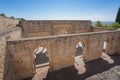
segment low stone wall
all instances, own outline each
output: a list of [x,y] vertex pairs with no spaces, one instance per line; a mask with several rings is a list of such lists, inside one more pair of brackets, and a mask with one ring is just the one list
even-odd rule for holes
[[[4,80],[3,79],[3,75],[7,75],[5,76],[10,75],[11,75],[12,71],[10,71],[10,74],[6,73],[6,70],[7,72],[10,66],[9,64],[10,64],[9,56],[6,54],[5,53],[6,48],[5,50],[6,46],[6,41],[9,40],[15,39],[13,40],[20,38],[21,36],[21,28],[19,27],[14,27],[16,28],[12,28],[8,30],[1,31],[0,34],[0,79]],[[8,79],[4,79],[6,80],[10,80],[10,76]],[[6,61],[5,59],[6,57]],[[5,66],[7,67],[4,67]],[[12,80],[12,79],[11,78],[11,80]]]
[[8,18],[0,16],[0,31],[3,31],[17,26],[15,25],[18,24],[19,20]]
[[71,34],[55,36],[42,37],[34,38],[25,38],[17,40],[8,41],[7,44],[7,51],[6,53],[10,55],[11,64],[13,69],[14,69],[15,77],[18,79],[20,79],[33,76],[34,71],[35,73],[34,60],[35,60],[34,55],[34,50],[39,47],[45,47],[47,50],[48,51],[46,55],[49,59],[50,68],[48,69],[51,71],[57,70],[74,65],[75,60],[76,48],[76,44],[77,46],[78,42],[81,42],[83,46],[83,57],[85,61],[89,61],[94,60],[101,57],[102,53],[103,46],[105,41],[107,42],[107,46],[106,53],[108,53],[110,55],[116,53],[120,54],[120,35],[120,30],[118,30],[116,31],[98,32],[89,33],[77,34]]
[[97,32],[104,31],[111,31],[116,29],[111,29],[99,27],[93,27],[93,32]]

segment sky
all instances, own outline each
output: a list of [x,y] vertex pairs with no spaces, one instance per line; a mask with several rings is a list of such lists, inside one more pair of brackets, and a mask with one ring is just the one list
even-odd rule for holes
[[101,21],[114,21],[116,17],[118,9],[120,6],[120,0],[0,0],[0,13],[3,13],[10,17],[11,16],[13,16],[17,18],[24,18],[30,20],[84,20]]

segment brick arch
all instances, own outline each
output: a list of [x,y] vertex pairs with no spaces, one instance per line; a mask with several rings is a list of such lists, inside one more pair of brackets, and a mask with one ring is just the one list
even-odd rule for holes
[[[48,43],[48,44],[47,43],[44,43],[44,44],[39,44],[39,43],[38,44],[30,44],[29,48],[31,49],[31,52],[34,52],[35,49],[39,47],[45,47],[48,50],[48,54],[46,54],[47,57],[49,57],[49,52],[51,52],[51,49],[48,49],[51,48],[51,44]],[[32,45],[32,46],[31,46]],[[32,54],[32,53],[31,54]]]
[[[45,53],[46,57],[48,57],[49,65],[50,66],[49,69],[50,71],[52,68],[52,56],[51,58],[52,50],[52,43],[48,43],[43,42],[39,43],[34,43],[29,45],[30,54],[31,60],[33,55],[34,57],[34,50],[39,47],[43,47],[47,49],[47,53],[46,54]],[[33,64],[34,66],[36,65],[34,64]],[[34,68],[34,70],[33,73],[35,70]],[[41,45],[41,43],[42,43],[42,44]],[[34,60],[35,62],[35,59]]]
[[76,44],[76,56],[84,54],[83,53],[83,47],[84,49],[83,43],[80,39]]
[[[15,77],[16,75],[18,79],[20,79],[28,77],[33,76],[36,71],[35,64],[33,63],[34,61],[34,56],[33,58],[34,54],[33,53],[35,48],[39,47],[40,46],[45,46],[43,47],[47,48],[48,52],[48,54],[46,54],[49,59],[49,70],[52,70],[52,65],[53,67],[52,63],[52,59],[50,55],[52,52],[52,43],[48,42],[47,42],[43,40],[44,41],[34,41],[36,42],[32,41],[27,41],[23,42],[25,41],[21,42],[15,42],[13,45],[9,46],[9,50],[8,52],[10,55],[12,63],[13,69],[14,67],[14,72],[18,74],[15,74]],[[28,71],[26,73],[26,70],[30,70]]]
[[83,48],[82,49],[82,56],[80,56],[84,59],[82,60],[86,60],[87,58],[88,50],[88,46],[87,42],[88,42],[87,38],[83,37],[79,37],[79,36],[76,38],[72,39],[71,38],[72,42],[71,44],[73,49],[71,49],[71,50],[74,55],[73,54],[74,63],[76,63],[76,61],[79,56],[77,58],[76,53],[77,49],[76,48],[76,44],[77,46],[80,41],[81,43]]
[[88,39],[87,38],[84,38],[80,39],[80,40],[83,47],[82,56],[83,54],[83,59],[84,61],[87,60],[88,54],[89,54],[88,51],[88,47],[89,43],[88,45]]

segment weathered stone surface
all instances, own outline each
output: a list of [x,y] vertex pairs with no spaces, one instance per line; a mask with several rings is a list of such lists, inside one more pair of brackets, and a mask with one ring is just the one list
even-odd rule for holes
[[120,66],[115,66],[115,67],[110,69],[110,70],[97,74],[90,77],[85,80],[120,80]]
[[32,20],[28,21],[25,21],[21,23],[21,24],[23,31],[23,35],[24,39],[26,37],[34,37],[45,36],[56,35],[65,34],[69,34],[80,33],[91,32],[91,26],[90,28],[91,24],[91,21],[87,20]]
[[[17,27],[16,28],[16,24],[18,24],[18,20],[7,18],[1,17],[0,15],[0,79],[3,80],[1,79],[8,80],[14,80],[13,77],[14,79],[14,75],[12,73],[13,70],[9,67],[13,67],[9,65],[10,63],[9,59],[10,58],[6,57],[6,52],[5,54],[6,48],[6,41],[8,40],[17,39],[21,37],[21,28]],[[3,77],[6,76],[5,78]]]
[[[0,32],[0,79],[3,79],[4,77],[2,76],[5,76],[5,79],[6,80],[15,80],[10,78],[13,78],[9,76],[12,76],[12,70],[9,70],[10,66],[9,64],[10,62],[8,56],[7,57],[5,52],[6,50],[6,42],[7,40],[11,40],[14,39],[14,40],[21,37],[21,28],[17,27],[13,28],[6,30]],[[8,79],[7,78],[8,76]]]

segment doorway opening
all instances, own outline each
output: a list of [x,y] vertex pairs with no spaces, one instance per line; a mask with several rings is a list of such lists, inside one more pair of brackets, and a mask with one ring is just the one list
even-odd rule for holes
[[83,58],[83,46],[82,42],[78,42],[76,46],[76,52],[75,59],[75,63],[74,64],[77,70],[78,70],[78,74],[82,74],[85,73],[86,70],[85,65]]
[[36,68],[45,66],[49,65],[49,61],[47,56],[46,55],[48,51],[47,48],[43,47],[38,47],[38,49],[37,47],[34,51],[35,56],[36,54],[35,65]]
[[106,39],[103,44],[102,55],[102,59],[108,62],[109,64],[113,64],[114,62],[114,60],[108,55],[106,50],[108,49],[108,41]]
[[104,41],[103,46],[102,52],[106,53],[107,41]]
[[78,56],[82,55],[83,51],[83,47],[82,42],[78,42],[78,44],[76,46],[76,56]]

